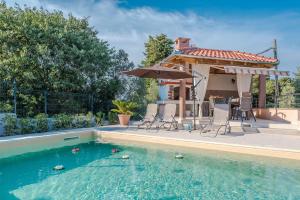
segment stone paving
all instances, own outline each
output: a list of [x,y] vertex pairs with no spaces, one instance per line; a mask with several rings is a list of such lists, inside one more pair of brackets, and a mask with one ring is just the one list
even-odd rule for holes
[[190,132],[183,130],[158,130],[154,129],[148,130],[142,129],[138,129],[134,127],[106,126],[98,129],[98,130],[107,132],[116,133],[131,134],[162,137],[175,139],[188,140],[211,143],[216,143],[232,145],[236,145],[252,147],[258,147],[276,149],[286,150],[300,152],[300,135],[297,130],[272,129],[266,128],[260,128],[252,131],[251,129],[249,130],[243,131],[241,127],[232,127],[232,132],[228,134],[224,135],[218,135],[216,138],[214,133],[206,133],[201,135],[199,130],[194,131]]

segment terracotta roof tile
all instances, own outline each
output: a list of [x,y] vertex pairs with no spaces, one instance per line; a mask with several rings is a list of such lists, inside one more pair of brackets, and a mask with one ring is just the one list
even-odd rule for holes
[[278,62],[278,60],[270,57],[267,57],[250,53],[243,52],[231,50],[222,50],[214,49],[196,48],[187,48],[180,50],[181,54],[196,56],[203,57],[215,58],[227,60],[236,60],[252,62],[266,63],[270,63],[274,64]]

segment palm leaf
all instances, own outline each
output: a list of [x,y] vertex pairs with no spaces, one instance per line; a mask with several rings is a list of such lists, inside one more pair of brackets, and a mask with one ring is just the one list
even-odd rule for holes
[[118,100],[113,100],[112,103],[118,108],[110,110],[113,112],[115,112],[121,114],[132,115],[133,115],[133,114],[132,110],[136,108],[138,106],[137,104],[133,102],[129,102]]

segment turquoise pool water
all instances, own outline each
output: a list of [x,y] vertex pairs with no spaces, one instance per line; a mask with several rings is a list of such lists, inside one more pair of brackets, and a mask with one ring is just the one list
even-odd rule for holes
[[[175,153],[180,150],[119,145],[90,143],[77,145],[81,150],[76,155],[71,152],[72,147],[68,147],[21,155],[0,160],[0,200],[23,199],[27,200],[34,199],[46,200],[101,199],[123,199],[203,199],[207,200],[224,199],[264,199],[273,200],[300,199],[300,168],[283,165],[278,165],[268,161],[242,159],[220,156],[216,154],[205,153],[200,150],[196,153],[184,152],[184,159],[175,159]],[[59,164],[65,165],[65,171],[53,171],[52,167]],[[120,153],[112,154],[112,148],[120,148]],[[120,158],[126,153],[131,157],[126,160]]]

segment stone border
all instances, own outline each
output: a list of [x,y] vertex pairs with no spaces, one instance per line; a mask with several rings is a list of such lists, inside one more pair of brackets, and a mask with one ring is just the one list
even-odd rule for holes
[[263,147],[243,145],[224,143],[192,140],[175,138],[156,136],[152,136],[144,135],[129,133],[123,133],[111,131],[96,131],[96,135],[102,139],[115,141],[120,140],[151,143],[162,144],[184,147],[193,148],[205,149],[207,150],[222,151],[241,154],[255,155],[271,157],[278,158],[282,158],[296,160],[300,160],[300,151],[294,150],[275,148]]
[[63,147],[67,146],[71,146],[85,142],[93,141],[95,133],[95,128],[87,128],[85,129],[73,129],[61,131],[47,132],[43,133],[39,133],[24,135],[9,136],[0,139],[0,159],[3,158],[14,156],[26,153],[35,152],[46,150]]
[[[215,142],[186,139],[147,135],[136,134],[132,133],[121,133],[113,130],[109,131],[98,130],[94,128],[89,128],[87,129],[76,129],[43,133],[26,135],[14,136],[2,138],[0,140],[0,158],[8,157],[25,153],[39,151],[66,146],[75,145],[84,141],[92,141],[96,136],[101,139],[106,140],[119,141],[117,140],[141,142],[144,143],[163,144],[167,145],[191,148],[196,148],[216,151],[220,151],[240,154],[255,155],[278,158],[282,158],[296,160],[300,160],[300,151],[296,150],[288,149],[254,146]],[[79,140],[64,140],[70,137],[77,137]]]

